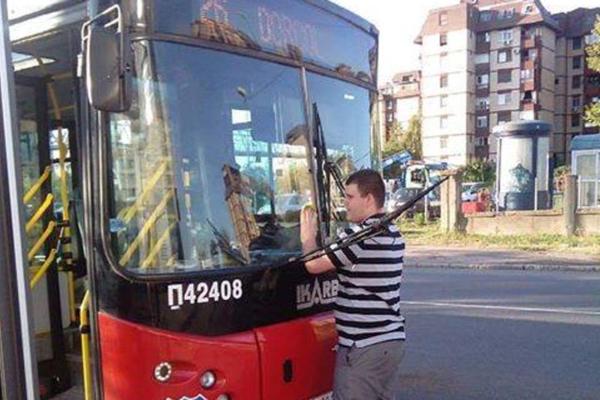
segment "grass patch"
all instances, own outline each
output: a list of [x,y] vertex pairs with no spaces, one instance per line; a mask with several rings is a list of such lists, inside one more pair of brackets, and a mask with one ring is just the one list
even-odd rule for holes
[[456,233],[442,233],[439,229],[439,222],[429,222],[424,224],[419,221],[415,221],[403,218],[398,225],[408,243],[419,245],[444,246],[514,249],[530,251],[545,251],[560,252],[569,251],[584,254],[600,256],[600,235],[567,237],[560,235],[541,234],[537,235],[483,235]]

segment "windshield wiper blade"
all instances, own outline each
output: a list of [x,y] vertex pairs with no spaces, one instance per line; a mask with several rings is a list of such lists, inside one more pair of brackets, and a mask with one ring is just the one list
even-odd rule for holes
[[367,240],[381,233],[382,231],[387,230],[387,225],[395,220],[412,207],[420,200],[438,187],[444,182],[449,179],[449,175],[429,187],[422,190],[405,203],[394,210],[386,214],[377,222],[368,226],[361,230],[337,240],[325,247],[319,248],[292,259],[288,260],[288,263],[307,262],[321,257],[350,246],[361,241]]
[[317,172],[316,170],[318,190],[317,191],[320,202],[320,211],[321,221],[325,227],[325,232],[329,232],[330,227],[329,220],[330,195],[329,191],[330,183],[328,175],[326,172],[327,150],[322,126],[318,109],[317,103],[313,103],[312,112],[313,110],[313,130],[315,134],[313,141],[313,145],[316,150]]
[[344,186],[341,172],[336,164],[329,160],[326,147],[325,136],[318,109],[317,103],[313,103],[313,119],[315,136],[314,139],[314,147],[316,148],[317,170],[317,183],[323,189],[318,191],[321,204],[322,202],[321,218],[325,226],[326,233],[330,230],[330,215],[334,216],[336,220],[340,221],[343,219],[335,209],[331,195],[331,178],[333,177],[335,184],[343,197],[345,193]]

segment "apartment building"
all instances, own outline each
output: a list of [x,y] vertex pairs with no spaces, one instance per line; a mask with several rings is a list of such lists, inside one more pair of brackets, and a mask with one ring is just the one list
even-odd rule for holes
[[572,136],[593,130],[583,124],[582,111],[585,105],[600,96],[600,75],[585,66],[584,46],[595,38],[590,34],[600,9],[578,9],[568,13],[552,15],[539,0],[461,0],[457,5],[431,10],[415,42],[421,46],[421,94],[424,159],[432,161],[445,161],[451,164],[463,165],[475,159],[494,159],[496,155],[496,139],[491,135],[492,127],[509,121],[538,119],[554,124],[551,153],[558,165],[568,161],[568,144]]
[[379,101],[380,105],[380,130],[384,144],[389,139],[394,125],[398,125],[401,130],[405,130],[408,126],[410,119],[414,116],[418,116],[421,111],[421,94],[420,89],[421,71],[409,71],[396,74],[390,82],[380,89]]

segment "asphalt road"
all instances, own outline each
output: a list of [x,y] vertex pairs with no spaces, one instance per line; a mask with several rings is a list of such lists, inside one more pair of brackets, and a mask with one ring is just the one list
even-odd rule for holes
[[403,312],[407,319],[407,350],[402,365],[399,400],[538,399],[600,399],[600,273],[582,272],[515,271],[454,269],[424,269],[406,268],[403,286]]

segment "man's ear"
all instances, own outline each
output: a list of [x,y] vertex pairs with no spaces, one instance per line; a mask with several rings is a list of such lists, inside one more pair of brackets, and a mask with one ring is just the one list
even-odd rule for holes
[[[371,205],[375,206],[376,205],[376,201],[372,193],[369,193],[366,195],[368,203],[371,207]],[[379,208],[378,206],[377,208]]]

